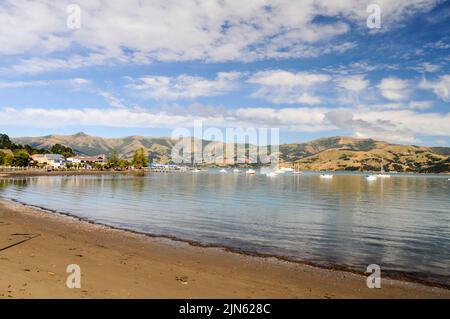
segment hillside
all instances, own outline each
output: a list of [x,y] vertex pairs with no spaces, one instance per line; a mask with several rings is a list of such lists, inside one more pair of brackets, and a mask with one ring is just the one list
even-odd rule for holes
[[72,148],[76,153],[84,155],[90,155],[105,154],[109,156],[115,151],[120,157],[129,159],[137,149],[143,148],[147,150],[151,158],[156,158],[159,160],[169,159],[171,150],[177,141],[169,138],[158,138],[135,136],[120,138],[105,138],[90,136],[81,132],[73,135],[51,135],[40,137],[24,137],[11,139],[16,143],[25,144],[38,148],[43,148],[48,149],[52,146],[58,143]]
[[[280,157],[283,166],[289,166],[303,170],[344,170],[379,171],[383,160],[385,170],[395,171],[426,172],[450,172],[450,148],[442,147],[429,147],[409,145],[400,145],[369,139],[359,139],[348,137],[332,137],[320,139],[305,143],[297,143],[280,145]],[[110,156],[114,150],[121,158],[131,158],[136,149],[145,148],[149,153],[150,159],[159,162],[170,162],[171,149],[179,140],[163,137],[159,138],[136,136],[132,136],[121,138],[105,138],[89,136],[83,133],[72,135],[52,135],[41,137],[25,137],[12,139],[15,143],[28,144],[37,148],[48,148],[57,143],[71,147],[74,151],[81,154],[92,155],[103,153]],[[216,148],[221,147],[221,143],[215,143]]]
[[280,146],[281,157],[283,161],[290,164],[290,166],[297,167],[303,170],[343,170],[366,171],[380,171],[382,162],[386,171],[413,172],[450,172],[450,148],[441,147],[437,148],[420,146],[390,144],[385,142],[368,139],[360,139],[345,137],[333,137],[320,139],[307,143],[291,144],[287,144]]

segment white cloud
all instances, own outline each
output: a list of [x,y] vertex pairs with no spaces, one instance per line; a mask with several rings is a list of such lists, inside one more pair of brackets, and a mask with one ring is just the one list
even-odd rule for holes
[[291,130],[300,131],[315,132],[332,129],[333,127],[323,122],[327,109],[323,108],[285,108],[281,109],[265,108],[240,108],[234,113],[234,117],[238,120],[245,123],[250,126],[275,127],[285,128]]
[[141,96],[149,98],[158,99],[176,100],[177,99],[192,99],[200,97],[215,96],[227,93],[236,88],[236,80],[242,75],[238,72],[219,72],[215,79],[211,80],[202,77],[192,76],[184,74],[176,77],[156,76],[145,76],[138,79],[127,78],[133,83],[128,84],[127,87],[139,92]]
[[[89,0],[75,1],[81,8],[81,29],[71,30],[66,27],[67,14],[66,9],[71,0],[47,1],[4,0],[0,4],[0,20],[2,24],[0,31],[0,55],[38,53],[34,60],[23,60],[20,66],[12,67],[18,72],[30,72],[26,67],[31,68],[33,73],[47,71],[46,66],[51,69],[84,67],[111,59],[117,63],[128,62],[148,63],[153,60],[166,61],[204,60],[209,61],[248,61],[266,58],[287,58],[312,56],[333,52],[343,52],[355,46],[355,43],[338,41],[341,35],[348,33],[352,24],[360,25],[362,31],[366,32],[365,23],[367,2],[362,0],[343,1],[313,0],[296,1],[274,0],[251,1],[221,0],[202,1],[190,0],[176,1],[154,0],[150,1],[130,0],[125,1]],[[414,0],[406,2],[399,0],[381,0],[377,2],[383,9],[383,27],[389,28],[406,19],[412,14],[431,9],[438,0]],[[89,61],[71,64],[66,62],[77,58],[69,56],[58,59],[44,57],[51,52],[67,52],[72,48],[82,48],[89,57]],[[315,23],[318,16],[336,18],[340,21]],[[95,59],[91,54],[103,55],[107,58]],[[39,62],[40,68],[34,68],[32,62]]]
[[370,82],[366,80],[364,75],[355,75],[351,76],[347,76],[341,77],[337,80],[337,85],[342,88],[343,88],[348,91],[357,92],[364,90],[369,86]]
[[446,102],[450,102],[450,75],[444,75],[434,81],[429,81],[425,80],[419,85],[423,89],[429,89],[433,91],[436,95],[444,101]]
[[351,131],[356,136],[362,136],[400,142],[413,142],[421,135],[450,137],[450,113],[418,112],[411,110],[373,110],[369,108],[352,109],[348,108],[333,109],[321,108],[285,108],[281,109],[265,108],[241,108],[234,110],[222,110],[214,107],[200,113],[194,112],[182,114],[175,114],[165,111],[153,112],[146,110],[133,110],[122,108],[103,109],[99,108],[71,109],[53,109],[31,108],[22,109],[6,108],[0,110],[0,125],[7,126],[13,124],[17,126],[27,126],[51,128],[72,126],[76,127],[85,126],[160,128],[192,127],[194,121],[201,120],[206,126],[221,127],[274,127],[301,132],[323,132],[338,129]]
[[123,108],[127,106],[124,103],[123,99],[117,97],[112,93],[108,91],[102,90],[96,90],[96,93],[100,96],[104,98],[111,106],[119,108]]
[[394,77],[383,78],[378,87],[382,96],[389,100],[396,101],[404,101],[409,99],[411,92],[410,83],[406,80],[404,80]]
[[251,77],[248,82],[262,85],[273,86],[291,87],[302,86],[306,87],[314,85],[318,83],[322,83],[331,80],[330,76],[322,74],[318,74],[302,72],[292,72],[280,70],[273,70],[269,71],[264,71],[258,72]]
[[112,65],[119,62],[126,63],[130,62],[129,58],[121,56],[117,57],[110,56],[107,54],[93,53],[86,55],[72,55],[66,59],[58,58],[50,58],[34,57],[25,59],[21,59],[18,63],[8,67],[3,67],[0,71],[2,74],[8,73],[33,74],[39,74],[39,73],[65,70],[69,70],[100,65]]
[[0,30],[0,54],[18,54],[26,52],[32,49],[45,52],[62,50],[67,48],[71,41],[67,34],[61,34],[68,31],[65,27],[64,10],[66,8],[55,4],[57,2],[45,1],[24,1],[20,0],[16,1],[8,0],[0,3],[0,21],[2,21],[2,27]]
[[107,101],[109,105],[120,108],[126,107],[124,100],[115,96],[113,93],[105,90],[95,88],[90,84],[92,84],[91,80],[86,79],[82,78],[71,78],[73,79],[51,80],[27,81],[0,81],[0,89],[13,89],[17,88],[38,87],[63,86],[67,87],[73,90],[82,91],[98,95],[102,97]]
[[412,110],[390,110],[382,111],[360,110],[355,113],[355,117],[373,124],[379,124],[392,134],[399,133],[403,135],[408,135],[411,139],[418,135],[423,135],[450,136],[450,126],[447,124],[450,123],[450,113],[437,113],[433,112],[423,113],[424,112],[419,113]]
[[11,82],[5,81],[0,81],[0,89],[20,88],[30,87],[45,86],[49,85],[49,82],[45,81],[9,81]]
[[420,63],[415,69],[416,69],[419,71],[429,73],[433,73],[439,71],[442,67],[439,65],[427,62],[422,62],[424,63]]
[[52,80],[47,80],[25,81],[0,81],[0,89],[22,88],[31,87],[49,86],[54,85],[67,85],[76,88],[89,84],[90,80],[85,79],[81,78],[72,78],[74,79]]
[[274,103],[297,103],[311,105],[320,103],[321,99],[313,94],[313,91],[317,89],[317,87],[331,80],[330,76],[325,74],[301,72],[292,72],[281,70],[272,70],[268,71],[263,71],[253,74],[246,82],[259,85],[261,87],[251,95],[255,98],[265,99]]

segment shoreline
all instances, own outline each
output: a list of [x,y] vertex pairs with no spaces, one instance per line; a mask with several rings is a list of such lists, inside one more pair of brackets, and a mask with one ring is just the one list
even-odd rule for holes
[[[166,255],[173,255],[177,257],[181,249],[186,256],[183,260],[202,259],[198,264],[209,269],[212,264],[221,271],[213,271],[214,275],[221,274],[225,278],[224,274],[229,272],[230,266],[235,271],[223,284],[243,285],[251,276],[252,287],[250,296],[248,291],[236,290],[229,287],[222,290],[212,289],[208,282],[201,292],[193,295],[194,297],[213,298],[326,298],[382,298],[390,297],[397,298],[431,297],[435,298],[450,298],[450,291],[447,289],[424,285],[414,282],[383,278],[383,289],[367,289],[366,284],[366,277],[359,274],[340,270],[323,268],[298,262],[287,261],[282,258],[229,250],[225,247],[206,245],[197,245],[192,242],[166,237],[160,237],[107,226],[80,219],[74,216],[59,213],[53,214],[48,211],[5,200],[0,197],[0,223],[5,219],[10,223],[20,223],[26,218],[28,226],[42,226],[45,232],[39,237],[28,242],[41,240],[51,228],[58,230],[76,229],[76,233],[82,234],[84,244],[80,249],[85,246],[90,246],[103,240],[102,236],[106,235],[110,241],[119,242],[125,241],[131,248],[141,254],[148,253],[146,248],[154,248],[155,244]],[[191,298],[171,290],[162,295],[130,294],[135,297],[172,298],[176,297]],[[129,295],[90,294],[84,291],[81,297],[125,297]],[[165,280],[162,287],[174,280],[184,286],[184,281],[180,281],[179,277]],[[117,255],[122,253],[122,247],[111,248],[110,253]],[[246,272],[246,278],[239,278],[240,270],[250,268],[251,272]],[[60,284],[60,289],[72,296],[74,292]],[[72,234],[66,232],[58,235],[68,239]],[[0,277],[0,297],[8,297],[1,295],[3,282]],[[279,276],[291,278],[287,281],[279,281]],[[254,284],[261,277],[265,278],[264,283]],[[127,273],[130,269],[118,272],[119,277]],[[44,245],[40,248],[48,254],[49,248]],[[0,268],[2,268],[2,259],[4,252],[0,252]],[[42,297],[42,294],[31,294],[31,297]],[[165,263],[165,268],[175,266],[170,263]],[[4,225],[0,229],[0,233],[8,228]],[[132,285],[127,287],[132,291],[136,287]],[[283,293],[286,288],[279,290],[284,286],[288,286],[288,290]],[[50,295],[58,298],[66,295]],[[93,268],[99,268],[94,262]],[[99,260],[104,263],[107,258]],[[58,258],[64,260],[65,255]],[[261,268],[268,268],[261,272]],[[148,262],[148,257],[143,259]],[[18,263],[23,265],[23,260]],[[12,251],[18,248],[8,249]],[[207,270],[206,275],[211,274]],[[347,278],[348,282],[341,278]],[[5,268],[2,272],[9,270]],[[272,268],[276,268],[275,273]]]
[[104,175],[127,174],[142,174],[145,170],[125,170],[121,171],[109,170],[54,170],[50,171],[44,170],[20,170],[16,171],[0,171],[0,179],[4,178],[27,177],[53,176],[65,176],[88,175]]
[[[109,225],[104,223],[94,221],[88,218],[83,218],[72,214],[25,203],[14,199],[7,199],[0,196],[0,205],[2,201],[11,202],[26,207],[39,210],[48,214],[53,214],[65,218],[69,218],[79,222],[108,228],[114,230],[125,232],[156,239],[166,239],[170,241],[188,244],[193,247],[221,249],[227,252],[249,257],[255,257],[265,259],[274,259],[285,262],[296,264],[305,265],[322,269],[334,271],[340,271],[363,276],[367,275],[366,273],[352,269],[344,265],[334,264],[330,265],[326,265],[306,260],[301,260],[288,257],[288,256],[264,253],[223,245],[219,244],[205,243],[198,241],[181,238],[174,236],[159,234],[147,233],[131,229]],[[383,277],[394,280],[420,284],[426,286],[450,290],[450,284],[447,284],[419,279],[414,277],[414,274],[400,271],[389,271],[383,270]]]
[[[138,170],[65,170],[54,170],[50,171],[42,170],[29,170],[7,171],[0,171],[0,179],[4,178],[27,177],[54,176],[65,176],[88,175],[124,175],[128,174],[141,175],[149,173],[156,173],[149,170],[142,169]],[[356,171],[336,170],[330,171],[324,170],[320,171],[314,170],[303,170],[303,172],[320,174],[325,172],[341,174],[352,174],[356,175],[369,174],[375,174],[380,172],[372,171]],[[433,175],[445,177],[450,176],[450,172],[431,173],[417,172],[399,172],[395,173],[391,172],[386,172],[395,176],[426,175]],[[169,172],[172,173],[177,173],[178,171]]]

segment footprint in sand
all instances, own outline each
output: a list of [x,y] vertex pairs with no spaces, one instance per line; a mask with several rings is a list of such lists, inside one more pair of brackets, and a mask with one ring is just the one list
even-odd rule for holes
[[175,278],[177,282],[178,280],[181,284],[186,285],[188,284],[188,277],[186,276],[176,276]]

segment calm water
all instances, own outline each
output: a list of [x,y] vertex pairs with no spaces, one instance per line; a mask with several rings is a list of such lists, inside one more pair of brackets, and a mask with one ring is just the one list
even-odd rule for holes
[[183,239],[228,246],[245,250],[284,256],[294,259],[330,266],[341,265],[357,271],[364,271],[369,263],[380,264],[382,271],[399,272],[431,282],[450,283],[450,181],[444,176],[409,176],[395,175],[388,179],[369,182],[360,174],[338,174],[331,180],[324,180],[314,173],[299,175],[284,174],[275,178],[218,173],[211,171],[199,173],[153,174],[143,177],[121,176],[106,176],[34,177],[0,181],[0,196],[42,207],[67,213],[101,223],[148,233],[173,236]]

